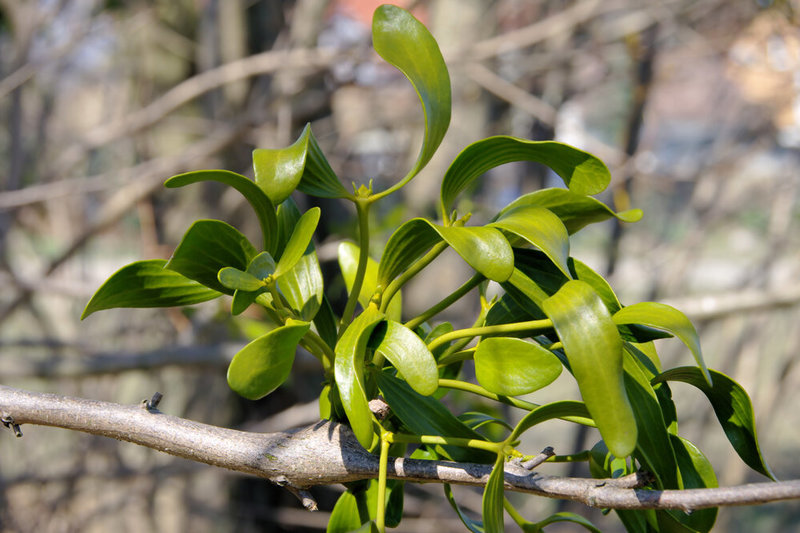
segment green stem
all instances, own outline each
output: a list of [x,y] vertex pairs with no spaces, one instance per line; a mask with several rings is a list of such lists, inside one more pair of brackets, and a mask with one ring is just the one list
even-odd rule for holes
[[433,246],[429,251],[390,283],[383,292],[381,299],[381,304],[380,311],[385,312],[392,298],[400,288],[435,259],[440,254],[447,248],[448,244],[443,241]]
[[455,291],[439,302],[431,307],[415,318],[405,323],[405,326],[412,330],[421,324],[439,313],[457,301],[481,283],[485,278],[482,274],[477,273]]
[[498,443],[477,439],[473,439],[454,437],[444,437],[432,435],[393,434],[393,442],[455,446],[466,447],[488,451],[497,454],[502,453],[505,443]]
[[313,355],[318,355],[323,365],[323,368],[326,374],[332,370],[335,355],[332,348],[315,332],[309,329],[304,338],[309,344],[311,346],[316,348],[320,353],[315,353],[311,350],[309,350]]
[[475,348],[470,348],[470,349],[458,351],[454,353],[445,355],[439,358],[438,363],[438,367],[442,368],[456,362],[465,361],[473,359]]
[[355,309],[361,290],[366,272],[369,255],[369,242],[370,238],[369,223],[369,211],[370,203],[367,198],[357,197],[355,201],[358,219],[359,229],[359,257],[354,282],[350,293],[340,322],[339,335],[340,337],[353,318]]
[[524,527],[533,524],[521,516],[514,506],[512,505],[507,498],[504,498],[504,508],[505,510],[516,524],[525,531]]
[[381,438],[379,468],[378,487],[376,517],[376,526],[381,533],[385,533],[385,521],[386,493],[387,475],[388,453],[391,442],[391,438],[384,432]]
[[590,461],[590,450],[585,450],[579,453],[564,455],[556,455],[551,457],[547,459],[547,462],[559,463],[580,462]]
[[471,337],[509,333],[515,333],[532,330],[539,330],[553,327],[552,321],[548,319],[544,319],[505,324],[468,328],[460,330],[456,330],[442,335],[433,340],[428,346],[429,351],[433,351],[440,346],[445,344],[453,340],[467,337]]

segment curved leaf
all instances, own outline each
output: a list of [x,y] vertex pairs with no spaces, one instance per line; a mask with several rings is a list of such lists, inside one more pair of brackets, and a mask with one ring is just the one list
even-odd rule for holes
[[240,290],[249,292],[256,291],[264,287],[264,282],[251,274],[232,267],[223,267],[218,273],[218,279],[221,284],[228,289],[236,291]]
[[252,154],[255,182],[271,200],[274,205],[282,204],[297,187],[304,171],[310,131],[310,126],[306,125],[299,138],[291,146],[281,149],[255,149]]
[[316,252],[312,249],[300,258],[289,271],[280,276],[277,281],[278,289],[294,312],[304,320],[308,321],[315,318],[322,305],[324,294],[324,284],[320,266]]
[[203,181],[214,181],[229,185],[241,193],[253,208],[259,221],[263,237],[264,249],[274,255],[276,252],[278,232],[278,228],[274,205],[269,198],[255,183],[244,176],[227,170],[202,170],[177,175],[170,178],[165,182],[165,187],[175,188]]
[[423,340],[408,328],[397,322],[389,320],[379,327],[373,334],[372,341],[377,343],[375,350],[377,354],[382,354],[398,371],[406,382],[418,393],[427,396],[432,394],[437,390],[439,375],[436,361]]
[[517,424],[507,441],[513,441],[518,439],[520,435],[532,427],[538,424],[552,419],[566,417],[578,417],[590,419],[590,415],[586,405],[582,402],[574,401],[559,401],[540,406],[532,410]]
[[511,162],[522,161],[531,161],[544,164],[549,167],[561,177],[572,192],[578,195],[596,194],[604,190],[610,181],[610,174],[604,163],[593,155],[565,144],[553,141],[532,141],[506,136],[495,136],[478,141],[466,147],[455,159],[446,172],[441,185],[441,207],[443,216],[447,216],[457,196],[477,178],[492,168]]
[[314,135],[309,129],[308,151],[304,171],[297,188],[301,191],[312,196],[328,198],[353,198],[352,194],[347,191],[331,167],[318,144]]
[[[343,276],[348,293],[352,290],[358,265],[359,247],[355,244],[344,240],[339,246],[338,251],[339,266]],[[372,258],[368,258],[366,270],[358,300],[362,307],[366,309],[377,289],[378,264]],[[386,310],[387,317],[393,320],[401,320],[402,308],[402,296],[399,290],[393,297]]]
[[275,257],[281,257],[285,246],[293,232],[295,227],[301,216],[300,211],[295,201],[290,196],[277,207],[276,215],[278,232],[277,241],[277,245]]
[[156,259],[135,262],[123,267],[110,276],[93,295],[83,311],[81,321],[96,311],[114,308],[145,308],[183,306],[204,302],[221,296],[220,292],[206,287],[174,271],[165,269],[166,260]]
[[505,212],[524,206],[535,206],[547,208],[560,218],[571,235],[589,224],[606,220],[615,217],[621,221],[632,223],[641,219],[643,214],[640,209],[632,209],[624,212],[616,213],[607,206],[595,198],[570,190],[558,188],[546,188],[521,196],[501,210],[498,216],[502,216]]
[[460,507],[456,502],[449,484],[444,484],[443,486],[445,495],[449,503],[468,530],[473,533],[484,533],[485,531],[482,522],[470,518]]
[[753,409],[749,396],[739,384],[723,373],[709,369],[713,385],[709,385],[702,371],[696,367],[679,367],[664,372],[652,380],[653,384],[668,381],[680,381],[694,386],[699,389],[707,396],[730,443],[743,461],[754,470],[776,481],[776,478],[761,454],[757,438]]
[[434,245],[441,241],[441,236],[432,230],[427,220],[416,218],[403,223],[390,237],[383,250],[378,269],[377,282],[379,287],[384,288]]
[[373,416],[369,408],[364,385],[364,359],[368,341],[372,331],[384,317],[374,306],[368,306],[349,326],[336,344],[335,351],[334,372],[341,399],[351,427],[358,440],[364,448],[371,449],[375,435],[373,429]]
[[[718,482],[712,465],[701,451],[691,442],[676,435],[669,435],[675,452],[683,483],[683,488],[688,489],[718,487]],[[701,533],[706,533],[711,530],[715,522],[718,510],[717,508],[697,509],[690,514],[675,512],[671,513],[676,520]]]
[[479,383],[488,390],[497,394],[511,396],[526,394],[542,388],[553,382],[560,374],[563,368],[558,358],[551,352],[536,344],[513,338],[496,337],[483,339],[478,345],[474,355],[476,377]]
[[[352,486],[340,496],[335,505],[328,521],[326,533],[350,533],[358,530],[363,526],[370,526],[376,518],[378,495],[378,483],[375,479],[367,481],[364,485],[358,484],[354,487]],[[402,505],[403,484],[390,479],[386,488],[387,511],[386,516],[386,527],[397,527],[400,521],[398,516],[393,516],[392,506],[398,502]]]
[[421,101],[425,118],[425,131],[422,146],[414,167],[399,183],[387,190],[386,194],[401,187],[417,174],[428,162],[437,149],[449,126],[451,109],[451,87],[447,68],[437,43],[426,27],[405,10],[392,5],[382,5],[374,12],[372,26],[373,44],[376,51],[383,59],[397,68],[407,77],[414,87]]
[[497,229],[486,227],[476,227],[438,226],[431,223],[431,226],[470,266],[488,279],[498,282],[504,282],[510,278],[514,269],[514,255],[511,247],[503,235]]
[[281,276],[293,268],[300,259],[308,250],[315,230],[318,224],[321,212],[318,207],[313,207],[304,213],[297,222],[291,235],[285,246],[282,254],[277,264],[274,275],[277,278]]
[[558,512],[536,523],[535,526],[539,528],[543,528],[548,525],[559,522],[568,522],[577,524],[581,526],[585,529],[594,533],[601,533],[603,532],[587,519],[577,514],[570,512]]
[[668,305],[654,302],[642,302],[622,308],[613,315],[613,319],[616,324],[640,324],[667,331],[680,339],[690,349],[708,384],[712,383],[710,374],[703,359],[698,335],[691,321],[680,311]]
[[617,328],[603,302],[594,290],[587,283],[577,280],[566,282],[557,293],[542,302],[542,309],[553,322],[586,405],[611,452],[620,457],[629,455],[634,451],[637,440],[636,421],[626,393],[623,377],[623,344]]
[[197,220],[187,231],[165,267],[217,291],[232,295],[233,291],[223,286],[217,279],[218,272],[225,267],[233,267],[243,271],[257,253],[252,244],[235,228],[224,222],[216,220]]
[[507,211],[489,226],[495,227],[518,236],[541,250],[568,278],[572,277],[568,267],[569,251],[569,236],[566,229],[560,219],[547,209],[533,206],[522,206],[515,209]]
[[[258,280],[264,280],[274,273],[276,265],[271,255],[267,252],[261,252],[252,259],[248,265],[246,272]],[[267,291],[267,287],[263,283],[259,283],[259,286],[254,289],[235,290],[231,307],[231,311],[233,315],[237,315],[241,313],[254,302],[259,294]],[[226,284],[220,278],[220,282],[224,285]]]
[[310,323],[289,319],[285,325],[275,329],[251,342],[236,354],[230,364],[227,375],[228,383],[232,390],[246,398],[254,400],[259,399],[269,394],[284,382],[290,373],[298,343],[310,328]]
[[485,487],[482,502],[482,515],[484,530],[487,533],[504,533],[503,509],[504,493],[504,456],[499,454]]

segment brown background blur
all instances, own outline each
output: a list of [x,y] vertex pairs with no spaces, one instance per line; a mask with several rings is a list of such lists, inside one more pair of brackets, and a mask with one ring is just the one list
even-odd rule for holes
[[[409,83],[371,51],[369,21],[378,1],[273,0],[0,0],[0,380],[6,385],[133,404],[161,390],[163,411],[208,423],[268,432],[314,421],[321,374],[312,357],[299,357],[291,382],[260,402],[238,400],[224,382],[227,360],[259,330],[257,315],[231,322],[226,301],[216,301],[188,310],[111,310],[79,322],[81,310],[95,289],[117,268],[135,259],[167,257],[194,218],[220,218],[255,236],[259,228],[238,193],[211,185],[165,191],[165,178],[191,169],[224,168],[251,175],[251,149],[287,147],[309,121],[333,167],[347,186],[374,178],[378,190],[405,174],[418,152],[423,123],[418,101]],[[441,176],[452,158],[469,143],[492,134],[561,140],[597,154],[610,166],[615,181],[601,199],[619,208],[642,207],[646,218],[632,226],[598,225],[573,237],[572,254],[608,276],[624,304],[646,299],[673,302],[693,318],[701,333],[706,361],[745,385],[754,402],[763,451],[779,478],[800,478],[800,369],[798,365],[800,303],[800,175],[800,3],[795,0],[575,0],[424,0],[407,3],[437,37],[450,67],[454,98],[453,121],[439,154],[397,198],[380,203],[375,219],[379,244],[403,219],[433,213]],[[22,440],[0,431],[0,532],[319,531],[341,488],[314,489],[323,511],[307,514],[291,495],[269,484],[106,439],[52,429],[25,427]],[[675,384],[682,433],[708,453],[722,485],[761,480],[736,458],[702,395]],[[472,199],[476,220],[485,219],[519,194],[556,182],[539,166],[514,163],[489,172]],[[436,486],[408,487],[403,531],[457,531],[461,527]],[[717,531],[790,531],[800,524],[799,504],[722,510]],[[405,293],[409,315],[430,305],[469,276],[457,259],[446,255]],[[324,221],[317,245],[332,291],[342,283],[331,275],[338,241],[353,235],[348,206],[298,197],[301,206],[322,205]],[[555,421],[530,438],[532,450],[551,444],[561,454],[591,446],[596,436],[574,435],[567,425]],[[513,496],[531,520],[559,509],[586,512],[605,531],[617,531],[613,517],[540,499]],[[678,343],[664,342],[665,367],[693,363]],[[533,395],[537,401],[578,394],[563,377],[556,388]],[[459,489],[459,502],[479,513],[480,493]],[[446,318],[469,323],[469,303]],[[274,52],[308,49],[287,62]]]

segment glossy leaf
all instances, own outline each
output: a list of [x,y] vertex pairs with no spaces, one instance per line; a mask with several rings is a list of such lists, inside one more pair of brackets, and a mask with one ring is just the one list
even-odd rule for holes
[[333,349],[338,339],[338,320],[334,313],[330,302],[325,294],[321,290],[322,294],[319,311],[315,313],[313,321],[316,329],[321,338]]
[[277,286],[281,294],[293,311],[304,320],[308,321],[315,318],[322,304],[324,293],[324,285],[322,273],[316,252],[311,249],[297,261],[289,271],[280,276],[277,281]]
[[[676,435],[670,435],[672,446],[675,451],[684,489],[709,488],[718,487],[718,482],[712,465],[701,451],[691,442]],[[671,513],[675,519],[697,531],[707,533],[712,529],[718,512],[718,508],[697,509],[690,514],[679,512]]]
[[283,252],[277,264],[274,275],[276,278],[281,276],[293,268],[300,259],[309,249],[314,232],[318,224],[321,212],[318,207],[313,207],[301,216],[284,248]]
[[711,384],[711,377],[702,356],[699,337],[691,321],[680,311],[668,305],[654,302],[642,302],[622,308],[613,315],[613,319],[616,324],[640,324],[667,331],[680,339],[691,351],[707,382]]
[[231,267],[223,267],[218,274],[218,279],[221,284],[228,289],[236,291],[239,290],[251,292],[256,291],[264,287],[264,282],[247,272]]
[[575,280],[565,283],[558,292],[542,303],[542,309],[553,322],[586,405],[611,452],[620,457],[633,453],[637,440],[636,422],[626,392],[623,377],[622,340],[608,311],[597,293],[585,282]]
[[217,279],[218,272],[225,267],[233,267],[244,271],[253,257],[257,254],[256,250],[244,235],[227,223],[216,220],[197,220],[187,231],[165,267],[177,272],[210,288],[228,294],[233,294],[232,290],[226,288]]
[[301,213],[295,201],[289,197],[277,207],[276,215],[278,231],[277,245],[275,257],[281,257],[283,250],[287,243],[301,217]]
[[175,188],[203,181],[216,181],[231,186],[243,195],[253,208],[259,221],[263,237],[264,249],[274,255],[276,251],[277,244],[278,228],[274,205],[269,198],[254,182],[242,175],[226,170],[201,170],[177,175],[167,180],[164,185],[169,188]]
[[497,229],[486,227],[472,227],[440,226],[431,224],[429,225],[474,269],[488,279],[499,282],[507,281],[514,269],[514,258],[513,251],[508,242]]
[[571,190],[556,188],[546,188],[529,193],[520,197],[505,207],[498,216],[502,216],[504,213],[523,206],[534,206],[547,208],[560,218],[571,235],[589,224],[603,221],[615,217],[621,221],[631,223],[639,221],[644,213],[639,209],[632,209],[624,212],[616,213],[600,201],[590,196]]
[[491,416],[487,414],[475,411],[469,411],[461,414],[457,416],[458,420],[462,421],[469,427],[475,430],[477,430],[484,426],[487,426],[493,424],[501,426],[509,431],[513,431],[513,427],[508,424],[505,420]]
[[449,484],[443,484],[444,492],[447,499],[451,506],[457,514],[467,529],[473,533],[484,533],[485,531],[482,522],[470,518],[460,507],[455,500],[452,490]]
[[513,441],[519,438],[520,435],[529,429],[538,424],[552,419],[566,417],[577,417],[590,419],[590,415],[586,405],[582,402],[566,400],[554,402],[540,406],[532,410],[518,422],[511,435],[508,440]]
[[[339,244],[338,253],[339,264],[348,293],[352,290],[355,279],[358,264],[359,248],[356,244],[346,241]],[[376,291],[378,271],[378,265],[372,258],[368,258],[366,270],[358,300],[363,309],[367,307]],[[393,297],[386,310],[387,317],[397,321],[401,320],[402,310],[402,296],[399,290]]]
[[437,232],[432,231],[428,222],[419,218],[415,218],[404,223],[391,235],[384,248],[380,261],[377,277],[377,284],[384,288],[393,280],[424,254],[429,248],[441,241],[441,237]]
[[487,533],[504,533],[503,509],[504,491],[504,455],[499,455],[495,462],[493,469],[485,487],[482,502],[482,515],[484,530]]
[[297,141],[287,148],[279,149],[255,149],[252,154],[255,182],[271,200],[274,205],[278,205],[285,201],[296,188],[300,181],[306,164],[306,157],[311,127],[307,124]]
[[232,390],[246,398],[254,400],[262,398],[272,392],[286,380],[290,373],[298,343],[309,329],[310,323],[289,319],[286,324],[254,340],[236,354],[230,364],[227,376],[228,383]]
[[382,355],[395,367],[406,382],[418,393],[427,396],[432,394],[437,390],[439,375],[436,361],[423,340],[408,328],[397,322],[389,320],[380,325],[373,334],[372,342],[378,343],[374,351]]
[[81,321],[96,311],[114,308],[144,308],[183,306],[204,302],[219,297],[222,293],[204,286],[176,272],[164,268],[166,261],[159,259],[134,262],[121,268],[109,277],[95,293],[87,304],[81,316]]
[[373,431],[373,416],[369,408],[364,383],[364,361],[368,340],[373,330],[384,317],[374,306],[370,306],[351,323],[339,340],[335,348],[334,372],[341,399],[351,427],[358,440],[364,448],[371,449],[375,435]]
[[[276,265],[271,255],[267,252],[261,252],[252,259],[248,265],[246,272],[258,280],[264,280],[274,273]],[[268,290],[267,287],[261,283],[254,289],[235,290],[231,307],[232,315],[237,315],[241,313],[255,301],[258,295]],[[226,283],[220,280],[223,285]]]
[[382,5],[376,9],[373,16],[372,31],[374,48],[383,59],[397,68],[407,77],[414,87],[421,101],[425,118],[425,131],[422,146],[414,167],[400,182],[386,192],[390,192],[402,186],[412,178],[426,165],[437,149],[449,126],[451,109],[451,91],[449,75],[438,45],[426,27],[405,10],[391,5]]
[[749,396],[739,384],[723,373],[709,369],[713,385],[709,385],[701,370],[696,367],[678,367],[664,372],[653,379],[653,383],[668,381],[680,381],[694,386],[702,391],[708,398],[720,423],[729,441],[737,453],[749,467],[773,480],[777,480],[761,454],[757,438],[753,409]]
[[546,208],[524,206],[506,212],[490,225],[515,235],[540,249],[568,278],[572,277],[569,271],[568,261],[569,257],[569,237],[566,229],[560,219]]
[[304,171],[297,188],[301,191],[312,196],[328,198],[353,198],[352,194],[347,191],[340,181],[327,160],[317,142],[313,132],[309,132],[308,149]]
[[[378,489],[378,480],[370,480],[362,485],[357,483],[342,494],[337,501],[328,521],[326,533],[350,533],[374,523],[376,516]],[[389,480],[386,489],[386,511],[385,522],[387,527],[398,527],[401,518],[396,511],[397,503],[402,504],[403,484],[393,480]]]
[[572,193],[579,195],[595,194],[604,190],[610,181],[610,174],[604,163],[592,155],[565,144],[553,141],[532,141],[506,136],[496,136],[480,140],[466,147],[455,159],[446,172],[441,185],[441,207],[443,215],[447,216],[454,203],[457,196],[463,191],[477,178],[489,170],[503,164],[519,161],[531,161],[541,163],[549,167],[561,177]]
[[[486,440],[483,436],[460,421],[439,401],[434,398],[417,393],[405,382],[393,376],[387,370],[377,374],[379,388],[392,411],[409,430],[418,435],[435,435],[447,437],[457,437],[471,439]],[[437,454],[450,460],[482,463],[493,462],[497,456],[493,453],[454,446],[437,446],[435,448]]]
[[511,396],[526,394],[542,388],[553,382],[560,374],[563,368],[559,360],[553,353],[537,344],[514,338],[484,338],[478,345],[474,355],[476,377],[479,383],[488,390],[497,394]]

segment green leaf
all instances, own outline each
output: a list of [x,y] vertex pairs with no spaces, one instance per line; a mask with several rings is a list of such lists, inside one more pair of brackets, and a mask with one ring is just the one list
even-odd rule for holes
[[323,340],[333,349],[338,339],[338,320],[334,313],[330,302],[323,292],[319,311],[314,316],[313,321],[318,333]]
[[594,533],[602,533],[602,531],[595,526],[592,522],[581,516],[570,512],[558,512],[536,523],[535,526],[541,529],[548,525],[559,522],[569,522],[577,524],[581,526],[585,529]]
[[543,189],[521,196],[501,210],[498,217],[509,211],[525,206],[534,206],[547,208],[560,218],[571,235],[589,224],[603,221],[615,217],[621,221],[631,223],[636,222],[642,218],[642,210],[636,209],[616,213],[597,199],[575,191],[558,188]]
[[501,426],[509,431],[513,431],[513,427],[508,424],[505,420],[491,416],[487,414],[475,411],[471,411],[460,414],[457,418],[471,428],[477,430],[484,426],[491,424],[495,424]]
[[242,271],[233,267],[223,267],[218,274],[218,279],[221,284],[228,289],[236,291],[240,290],[250,292],[257,291],[264,287],[264,282],[251,274]]
[[541,163],[549,167],[561,177],[572,193],[579,195],[595,194],[604,190],[610,181],[610,174],[604,163],[593,155],[562,143],[551,141],[532,141],[506,136],[495,136],[478,141],[466,147],[455,159],[446,172],[441,185],[441,207],[443,216],[447,217],[458,195],[464,190],[477,178],[489,170],[502,164],[519,161],[532,161]]
[[[363,484],[358,482],[354,483],[339,497],[329,518],[326,533],[350,533],[358,530],[363,527],[367,527],[366,531],[371,531],[368,527],[376,518],[378,495],[378,480],[370,480]],[[403,484],[394,480],[389,480],[387,484],[386,498],[387,502],[386,527],[398,527],[401,518],[397,513],[398,503],[402,512],[403,490]]]
[[476,377],[479,383],[488,390],[497,394],[511,396],[526,394],[542,388],[553,382],[560,374],[563,368],[556,355],[537,344],[514,338],[484,338],[478,345],[474,355]]
[[473,533],[484,533],[485,531],[482,522],[474,520],[464,513],[458,505],[453,495],[452,490],[449,484],[443,484],[444,492],[447,499],[451,506],[455,511],[467,529]]
[[351,427],[355,435],[363,447],[367,449],[371,449],[375,435],[373,429],[373,417],[369,408],[364,383],[364,361],[369,337],[373,330],[384,317],[374,306],[368,306],[349,326],[336,344],[335,351],[334,372],[341,399]]
[[485,487],[482,502],[482,515],[484,530],[487,533],[504,533],[503,509],[504,493],[504,455],[498,455],[491,473]]
[[[339,245],[338,252],[339,265],[343,276],[348,293],[352,290],[358,265],[359,247],[353,243],[344,241]],[[366,270],[358,300],[362,307],[366,309],[377,289],[378,264],[372,258],[368,258]],[[401,321],[402,309],[402,296],[399,290],[393,298],[386,310],[387,317],[393,320]]]
[[387,194],[400,188],[413,178],[429,161],[441,142],[449,126],[451,109],[451,89],[448,71],[438,45],[426,27],[406,11],[396,6],[382,5],[374,11],[372,27],[373,44],[376,51],[382,58],[402,72],[413,85],[421,101],[425,118],[425,131],[422,146],[415,165],[403,179],[384,193]]
[[[688,489],[718,487],[718,482],[712,465],[701,451],[691,442],[676,435],[669,435],[675,452],[683,483],[683,488]],[[699,532],[706,533],[711,530],[715,522],[718,508],[696,509],[690,514],[679,512],[671,512],[673,518]]]
[[427,396],[432,394],[437,390],[439,374],[436,361],[423,340],[408,328],[397,322],[389,320],[378,327],[373,334],[372,342],[377,344],[375,349],[376,353],[383,355],[398,371],[406,382],[418,393]]
[[777,479],[762,456],[757,438],[753,409],[749,396],[739,384],[721,372],[710,370],[713,385],[709,385],[702,371],[696,367],[679,367],[664,372],[652,380],[653,384],[668,381],[680,381],[694,386],[702,391],[708,398],[729,441],[742,460],[754,470],[775,481]]
[[640,324],[667,331],[680,339],[690,349],[708,384],[712,383],[710,374],[703,359],[698,335],[693,325],[683,313],[673,307],[665,304],[653,302],[642,302],[622,308],[613,315],[613,319],[616,324]]
[[616,326],[603,302],[594,290],[587,283],[577,280],[572,280],[563,285],[556,294],[542,302],[542,309],[553,322],[587,407],[609,449],[619,457],[630,455],[634,451],[637,440],[637,432],[635,418],[626,393],[623,375],[623,344]]
[[589,463],[589,467],[591,474],[594,478],[618,478],[633,472],[626,458],[617,457],[610,453],[604,441],[601,440],[594,445],[590,451]]
[[301,191],[312,196],[327,198],[353,198],[352,194],[347,191],[331,167],[318,144],[312,132],[309,132],[308,151],[306,158],[306,163],[302,177],[297,187]]
[[[250,275],[258,280],[264,280],[274,273],[276,265],[271,255],[267,252],[261,252],[252,259],[248,265],[246,272]],[[254,289],[235,290],[231,308],[232,315],[237,315],[241,313],[255,301],[258,295],[268,290],[264,283],[259,283],[259,286]],[[219,281],[225,285],[222,280]],[[222,269],[221,272],[226,269]]]
[[307,124],[297,141],[287,148],[279,149],[257,149],[253,151],[252,156],[256,183],[270,199],[274,205],[282,204],[297,187],[304,171],[311,127]]
[[572,277],[569,271],[568,261],[569,257],[569,237],[566,229],[560,219],[550,211],[544,208],[529,206],[523,206],[518,208],[504,212],[497,220],[489,225],[518,236],[541,250],[568,278]]
[[221,296],[220,292],[206,287],[176,272],[164,268],[166,261],[159,259],[134,262],[123,267],[109,277],[95,293],[87,304],[81,316],[81,321],[96,311],[114,308],[143,308],[184,306],[204,302]]
[[241,193],[253,208],[259,221],[263,237],[264,249],[274,255],[276,253],[278,230],[275,208],[269,198],[254,182],[239,174],[225,170],[202,170],[173,176],[165,182],[165,187],[175,188],[203,181],[214,181],[229,185]]
[[232,294],[232,290],[226,288],[217,279],[218,272],[225,267],[233,267],[244,271],[253,257],[257,254],[256,250],[246,237],[227,223],[216,220],[197,220],[187,231],[165,267],[217,291]]
[[298,221],[289,239],[277,264],[274,275],[277,278],[281,276],[293,268],[300,259],[309,249],[314,232],[318,224],[321,212],[318,207],[313,207],[304,213]]
[[289,319],[284,326],[279,327],[251,342],[236,354],[230,364],[227,376],[228,383],[232,390],[244,397],[253,400],[259,399],[269,394],[284,382],[290,373],[298,343],[310,328],[310,323]]
[[[392,411],[409,430],[418,435],[430,435],[485,440],[483,436],[460,421],[439,401],[434,398],[417,393],[405,382],[394,376],[388,371],[377,373],[378,385]],[[437,446],[435,448],[436,453],[450,460],[465,462],[475,462],[486,463],[495,461],[496,455],[489,452],[453,446]]]
[[378,286],[384,288],[434,245],[441,241],[441,237],[437,232],[433,231],[427,221],[416,217],[404,223],[391,235],[384,248],[378,268],[377,281]]
[[572,417],[591,418],[586,406],[583,402],[573,401],[566,400],[554,402],[540,406],[530,411],[526,416],[521,419],[508,439],[508,441],[513,441],[518,439],[520,435],[532,427],[538,424],[555,418]]
[[314,319],[321,307],[324,294],[324,284],[321,270],[317,255],[313,249],[309,249],[306,254],[301,256],[291,269],[280,276],[277,281],[277,287],[290,307],[298,316],[307,321]]

